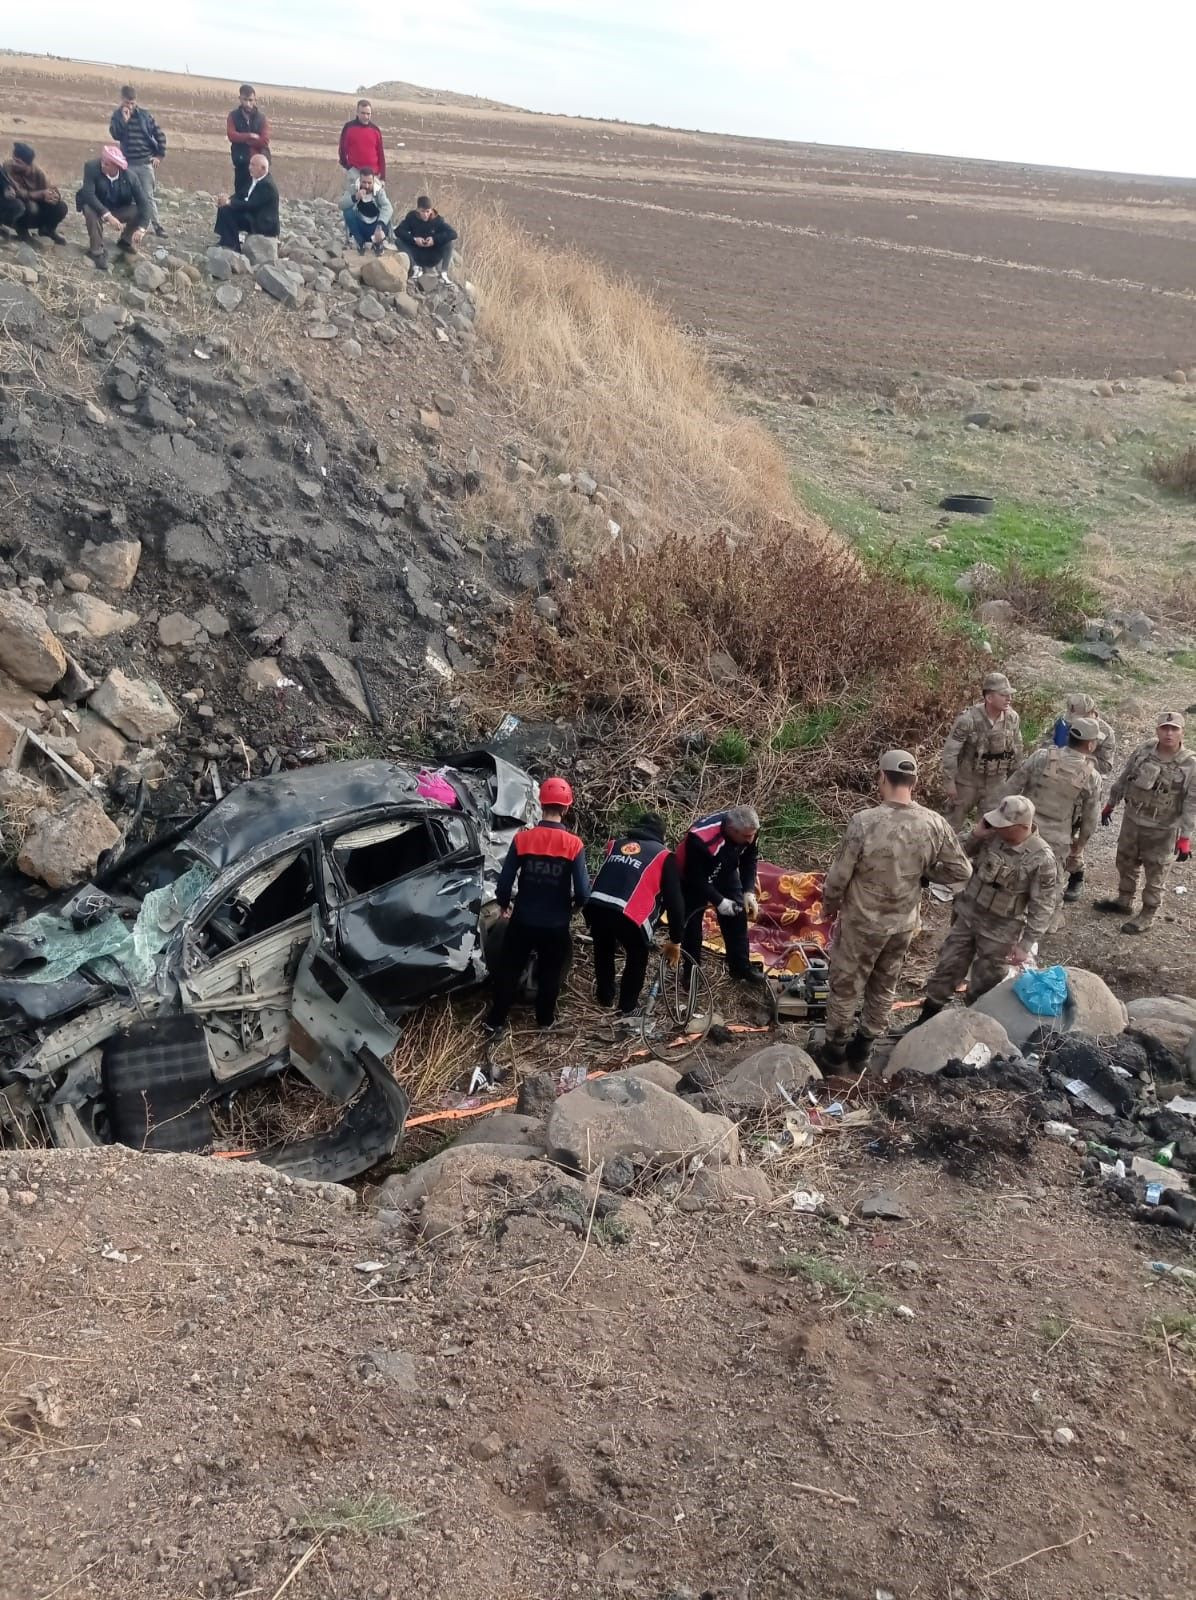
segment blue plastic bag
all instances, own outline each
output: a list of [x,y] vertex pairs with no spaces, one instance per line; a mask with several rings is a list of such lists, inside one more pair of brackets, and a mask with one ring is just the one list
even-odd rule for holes
[[1067,974],[1064,967],[1057,965],[1047,969],[1023,971],[1015,980],[1013,986],[1014,993],[1024,1006],[1035,1015],[1057,1017],[1062,1011],[1069,997]]

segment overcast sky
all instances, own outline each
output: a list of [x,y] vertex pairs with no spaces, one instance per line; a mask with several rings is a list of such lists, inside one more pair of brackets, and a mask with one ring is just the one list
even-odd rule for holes
[[36,6],[9,6],[2,42],[12,48],[206,74],[345,90],[389,78],[482,95],[534,109],[812,141],[1196,177],[1191,70],[1196,54],[1196,5],[1190,0],[1152,0],[1139,11],[1104,0],[848,0],[808,7],[799,0],[395,0],[360,0],[343,8],[322,0],[176,0],[152,6],[128,0],[105,12],[90,0],[45,0]]

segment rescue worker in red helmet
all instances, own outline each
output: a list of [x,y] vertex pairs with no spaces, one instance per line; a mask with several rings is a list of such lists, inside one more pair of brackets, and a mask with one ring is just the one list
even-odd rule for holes
[[[494,978],[494,997],[484,1026],[490,1034],[502,1031],[517,997],[521,977],[533,953],[537,959],[536,1021],[541,1030],[553,1027],[563,971],[572,949],[570,927],[573,911],[586,905],[590,892],[583,840],[564,826],[563,815],[573,802],[573,790],[563,778],[551,777],[540,786],[541,822],[516,834],[498,878],[495,898],[508,922]],[[512,910],[512,893],[518,887]]]
[[722,933],[730,975],[741,982],[758,983],[762,977],[751,965],[748,925],[758,914],[757,878],[759,817],[749,806],[736,806],[694,822],[675,850],[680,872],[686,920],[682,946],[687,961],[701,966],[703,914],[707,905],[714,905]]
[[595,878],[587,908],[587,919],[593,939],[597,1003],[608,1008],[616,1002],[616,951],[620,946],[626,954],[618,995],[618,1014],[624,1020],[636,1012],[647,968],[655,924],[663,908],[667,916],[669,939],[664,948],[671,965],[679,964],[685,917],[679,872],[674,854],[665,843],[665,826],[658,814],[643,813],[624,834],[608,841],[605,859]]

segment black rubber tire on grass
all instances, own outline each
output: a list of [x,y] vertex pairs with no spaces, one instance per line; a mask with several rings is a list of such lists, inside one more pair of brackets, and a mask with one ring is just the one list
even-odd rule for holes
[[939,503],[939,508],[945,511],[975,515],[989,515],[994,509],[994,499],[990,496],[961,494],[945,496]]

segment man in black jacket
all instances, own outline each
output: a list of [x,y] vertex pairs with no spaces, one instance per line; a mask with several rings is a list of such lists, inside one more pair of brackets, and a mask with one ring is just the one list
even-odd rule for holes
[[662,907],[667,917],[669,939],[664,948],[671,965],[679,964],[685,920],[681,881],[676,858],[665,842],[665,825],[658,815],[645,812],[627,832],[612,839],[592,887],[585,914],[593,937],[597,1004],[610,1008],[616,1001],[616,949],[621,946],[626,956],[617,1000],[620,1019],[631,1018],[638,1007],[656,923]]
[[269,162],[263,154],[255,153],[249,161],[250,182],[244,198],[220,196],[215,222],[215,230],[223,247],[240,252],[240,234],[254,234],[275,238],[279,237],[279,195],[274,181],[269,175]]
[[752,807],[735,806],[695,821],[676,848],[687,920],[682,945],[687,962],[702,965],[703,915],[707,904],[714,907],[724,941],[728,968],[733,979],[754,983],[759,979],[751,963],[748,927],[758,913],[757,877],[759,817]]
[[141,190],[145,211],[156,235],[163,237],[166,232],[160,221],[156,201],[156,170],[166,153],[166,138],[151,114],[137,104],[136,91],[126,84],[121,90],[121,103],[111,115],[109,130],[111,138],[122,150],[128,163],[128,177],[133,186]]
[[107,270],[109,264],[104,232],[105,226],[121,228],[118,249],[134,251],[144,235],[147,219],[143,195],[129,180],[126,157],[117,145],[104,146],[99,156],[84,164],[82,184],[76,195],[76,208],[83,216],[88,232],[90,254],[98,270]]
[[412,262],[411,277],[418,280],[426,269],[436,269],[447,280],[457,233],[434,208],[428,195],[417,197],[416,208],[408,212],[396,231],[396,241]]
[[248,165],[254,154],[261,154],[271,160],[269,120],[257,103],[255,88],[251,85],[242,83],[239,90],[239,103],[228,115],[226,129],[230,147],[234,176],[233,197],[243,199],[252,181]]

